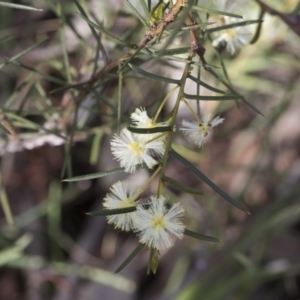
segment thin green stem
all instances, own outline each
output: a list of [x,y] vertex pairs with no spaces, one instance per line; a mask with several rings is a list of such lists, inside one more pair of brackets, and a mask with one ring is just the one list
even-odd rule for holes
[[156,121],[163,107],[168,99],[171,95],[179,86],[178,85],[176,86],[169,91],[169,92],[161,103],[159,107],[153,120],[153,122],[157,122]]
[[158,167],[148,180],[143,184],[143,186],[138,189],[136,194],[135,195],[132,200],[134,201],[138,199],[139,197],[146,189],[151,182],[160,171],[162,167],[160,164]]
[[195,112],[193,109],[186,100],[186,99],[183,98],[182,100],[186,105],[194,117],[197,121],[199,123],[201,123],[201,121],[199,117]]
[[[118,75],[119,78],[118,83],[118,102],[117,119],[117,131],[120,132],[121,121],[122,113],[122,92],[123,76],[123,72],[121,71],[119,71]],[[121,64],[119,64],[119,70],[121,69]]]
[[152,139],[150,139],[150,140],[145,143],[148,144],[154,141],[154,140],[158,140],[164,136],[165,135],[169,133],[169,131],[165,132],[164,132],[157,136]]
[[13,226],[14,224],[14,219],[11,210],[9,202],[4,186],[2,182],[2,176],[0,173],[0,201],[2,209],[3,210],[6,221],[9,226]]
[[[186,64],[184,71],[180,80],[180,88],[177,97],[175,105],[173,109],[170,125],[171,125],[173,129],[175,128],[174,127],[178,112],[180,103],[183,98],[184,93],[184,89],[187,78],[190,72],[190,68],[189,64]],[[166,142],[166,149],[164,155],[162,159],[162,166],[160,174],[161,174],[161,179],[164,175],[169,154],[170,150],[171,152],[172,138],[174,130],[171,132],[170,132]],[[162,192],[164,183],[163,180],[160,180],[157,193],[158,197],[160,197]],[[188,60],[192,61],[193,54],[191,53],[190,52],[188,59]]]

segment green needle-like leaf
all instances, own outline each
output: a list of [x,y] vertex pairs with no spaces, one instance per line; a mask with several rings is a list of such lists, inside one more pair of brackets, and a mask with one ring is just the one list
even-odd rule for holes
[[247,21],[239,22],[225,25],[217,27],[212,28],[208,28],[206,31],[207,33],[211,33],[214,32],[228,29],[237,27],[246,26],[252,24],[261,23],[264,21],[260,20],[249,20]]
[[92,212],[86,213],[87,215],[92,216],[103,216],[114,215],[127,213],[134,212],[136,210],[136,206],[131,206],[133,207],[128,207],[116,209],[106,209],[99,211]]
[[118,38],[114,36],[110,33],[107,31],[102,27],[93,22],[83,15],[81,14],[80,16],[90,25],[98,30],[106,36],[112,40],[119,44],[122,44],[127,46],[130,47],[130,45]]
[[[259,39],[262,27],[264,14],[265,14],[265,10],[261,9],[259,16],[259,20],[262,22],[259,22],[256,28],[255,34],[254,35],[251,41],[250,40],[250,44],[254,44]],[[300,6],[300,2],[298,2],[299,8]]]
[[184,235],[195,238],[201,240],[203,240],[213,242],[219,242],[221,241],[217,238],[213,237],[200,234],[186,229],[185,228]]
[[240,96],[235,94],[220,96],[209,96],[193,95],[184,93],[184,97],[188,99],[195,100],[199,100],[216,101],[224,101],[238,99],[242,98]]
[[264,116],[260,111],[241,95],[230,86],[232,85],[229,84],[218,75],[214,70],[210,69],[208,69],[209,74],[210,73],[216,78],[223,84],[232,92],[236,95],[240,97],[234,99],[240,99],[244,102],[251,108],[256,112],[261,115]]
[[166,126],[150,128],[140,128],[132,127],[128,126],[127,129],[132,132],[140,134],[145,134],[160,133],[165,132],[172,131],[172,126]]
[[181,30],[185,31],[186,30],[190,30],[204,27],[208,25],[211,25],[215,23],[213,22],[208,22],[206,23],[201,23],[194,25],[182,27]]
[[124,168],[118,168],[110,170],[107,171],[94,173],[80,176],[69,178],[62,180],[64,182],[71,182],[87,180],[99,178],[104,177],[111,175],[120,173],[124,172]]
[[127,266],[138,253],[142,250],[145,245],[143,244],[139,244],[136,248],[128,257],[116,270],[115,273],[118,273],[119,272]]
[[79,89],[83,86],[87,84],[91,83],[91,80],[87,80],[89,81],[85,81],[77,84],[67,85],[64,86],[59,88],[53,89],[55,90],[50,91],[50,94],[54,94],[54,93],[69,89]]
[[12,35],[13,34],[10,34],[0,37],[0,41],[1,43],[9,39]]
[[56,77],[49,75],[38,70],[30,66],[24,64],[17,61],[13,61],[14,65],[20,66],[21,67],[30,71],[38,74],[44,78],[45,79],[58,84],[61,85],[66,86],[67,84],[68,83],[64,81],[59,79]]
[[199,6],[192,6],[192,9],[195,10],[205,13],[219,15],[223,15],[227,16],[232,17],[243,19],[244,18],[240,15],[235,14],[227,12],[216,10],[208,8],[203,7],[198,5]]
[[195,82],[209,90],[216,92],[216,93],[225,94],[225,91],[223,91],[211,86],[197,78],[191,75],[189,75],[188,78],[189,78]]
[[140,2],[145,14],[147,18],[148,20],[150,16],[150,12],[146,4],[145,0],[139,0],[139,2]]
[[127,4],[128,4],[135,15],[144,25],[147,29],[149,26],[145,20],[140,14],[136,8],[134,6],[129,0],[125,0]]
[[151,79],[166,82],[168,83],[179,84],[180,81],[178,80],[165,77],[156,75],[145,71],[140,68],[129,63],[129,67],[140,74]]
[[[189,53],[190,49],[190,47],[182,47],[180,48],[166,49],[163,54],[162,56],[164,57],[165,56],[170,56],[174,55],[181,54]],[[159,51],[153,51],[153,54],[157,56],[158,52]]]
[[16,60],[25,54],[29,52],[33,49],[37,47],[43,43],[47,40],[49,39],[47,38],[46,38],[42,40],[37,43],[26,49],[20,53],[12,57],[6,61],[4,63],[0,64],[0,69],[4,67],[6,65]]
[[41,126],[27,119],[15,114],[16,113],[6,112],[5,111],[5,116],[6,116],[12,121],[14,126],[18,126],[24,128],[36,130],[41,128]]
[[237,201],[232,198],[220,188],[215,184],[201,172],[192,164],[175,151],[172,148],[172,155],[180,161],[186,166],[196,175],[202,180],[216,192],[226,200],[236,207],[249,214],[248,210],[244,207],[244,205]]
[[29,6],[16,4],[4,2],[0,2],[0,6],[1,6],[17,9],[27,10],[40,11],[44,11],[41,9],[39,9],[32,7]]
[[194,194],[203,195],[203,192],[197,189],[192,188],[185,185],[171,178],[166,176],[162,176],[162,178],[165,182],[169,183],[186,192],[190,194]]
[[[89,24],[90,30],[91,28],[92,33],[95,38],[97,42],[97,48],[102,52],[103,56],[104,57],[106,62],[108,61],[108,57],[104,47],[101,42],[100,38],[97,33],[95,29]],[[78,1],[76,0],[74,0],[76,5],[78,8],[81,14],[88,18],[88,17],[85,11]],[[95,53],[98,54],[98,51]],[[97,54],[96,57],[97,59]]]

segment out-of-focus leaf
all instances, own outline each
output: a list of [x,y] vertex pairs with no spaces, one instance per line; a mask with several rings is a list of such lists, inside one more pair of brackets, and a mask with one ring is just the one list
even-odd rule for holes
[[232,17],[243,19],[244,18],[240,15],[235,14],[227,12],[216,10],[208,8],[203,7],[198,5],[199,6],[192,6],[192,9],[195,10],[205,13],[217,15],[223,15],[227,16]]
[[216,101],[224,101],[238,99],[242,98],[240,96],[235,94],[220,96],[211,96],[193,95],[184,93],[184,97],[188,99],[195,100],[199,100]]
[[[163,57],[166,56],[170,56],[178,54],[182,54],[189,53],[190,49],[190,47],[180,47],[182,48],[166,49],[164,52]],[[158,51],[155,51],[152,53],[157,55]]]
[[265,12],[267,12],[272,15],[278,16],[291,30],[299,36],[300,36],[300,15],[282,13],[272,8],[260,0],[256,0],[256,1],[261,7]]
[[13,215],[11,209],[10,205],[5,188],[3,184],[2,176],[0,173],[0,204],[5,217],[6,221],[8,225],[12,226],[15,224]]
[[25,234],[17,240],[13,246],[3,249],[0,252],[0,266],[6,265],[7,264],[23,256],[23,255],[22,251],[30,244],[32,240],[32,236],[29,234]]
[[200,234],[186,229],[185,228],[184,235],[195,238],[201,240],[203,240],[213,242],[219,242],[221,241],[217,238],[213,237]]
[[[250,44],[254,44],[258,39],[260,35],[263,22],[259,22],[256,28],[255,34],[254,35],[251,41],[250,40]],[[265,12],[262,8],[259,15],[259,20],[263,21],[263,19]]]
[[[91,28],[92,33],[95,38],[97,42],[97,47],[101,52],[102,53],[104,58],[107,63],[108,61],[108,57],[104,47],[102,44],[100,39],[95,29],[89,24],[90,30]],[[85,11],[78,1],[76,0],[75,1],[75,3],[79,10],[81,14],[88,18],[88,17]],[[98,51],[96,51],[96,54],[98,54]],[[96,58],[98,58],[98,55],[96,55]]]
[[14,113],[9,112],[5,112],[5,115],[12,121],[14,126],[18,126],[23,128],[34,129],[40,129],[41,126],[27,119],[17,115]]
[[124,41],[116,37],[107,31],[102,27],[88,19],[88,18],[81,14],[80,16],[90,25],[94,28],[98,30],[106,36],[112,40],[119,44],[125,45],[129,47],[131,46]]
[[107,176],[124,172],[125,169],[123,168],[118,168],[110,170],[107,171],[94,173],[80,176],[69,178],[62,180],[64,182],[68,182],[81,181],[86,180],[95,179]]
[[214,32],[228,29],[237,27],[246,26],[252,24],[261,23],[264,21],[262,20],[249,20],[245,21],[229,24],[217,27],[211,28],[206,29],[206,32],[210,33]]
[[0,69],[4,67],[6,65],[16,60],[22,56],[29,52],[33,49],[37,47],[43,43],[47,40],[49,39],[47,38],[46,38],[42,40],[37,43],[26,49],[20,53],[12,57],[6,61],[4,63],[0,64]]
[[40,75],[47,80],[58,84],[60,85],[64,85],[64,86],[68,83],[64,81],[55,77],[42,72],[32,67],[25,64],[21,63],[17,61],[13,61],[14,64],[30,71],[36,73]]
[[128,257],[116,270],[115,273],[118,273],[119,272],[127,266],[138,253],[142,250],[145,245],[143,244],[139,244],[136,248]]
[[189,30],[194,29],[201,28],[205,26],[214,24],[214,22],[208,22],[206,23],[201,23],[194,25],[182,27],[181,30],[186,31],[184,30]]
[[147,18],[148,20],[150,16],[150,12],[149,9],[146,4],[145,1],[146,0],[139,0],[139,2],[140,2],[145,14]]
[[4,2],[0,2],[0,6],[1,6],[17,9],[28,10],[39,11],[43,11],[43,9],[40,9],[29,6],[17,4]]
[[143,23],[146,28],[150,27],[149,26],[146,21],[140,14],[136,8],[134,6],[129,0],[126,0],[126,2],[130,7],[136,17]]
[[247,100],[241,95],[232,88],[230,84],[229,84],[218,75],[214,70],[210,69],[206,70],[209,72],[223,84],[232,92],[239,97],[234,99],[240,99],[244,102],[256,112],[261,115],[264,116],[262,112],[261,112]]

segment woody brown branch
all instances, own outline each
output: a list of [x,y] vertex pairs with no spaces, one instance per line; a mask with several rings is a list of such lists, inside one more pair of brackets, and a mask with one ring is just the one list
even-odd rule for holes
[[[141,40],[138,44],[133,47],[135,49],[130,49],[118,59],[112,61],[102,68],[91,80],[79,93],[75,99],[73,103],[78,105],[92,89],[95,83],[99,81],[105,77],[109,73],[117,69],[121,60],[136,54],[138,52],[145,48],[149,42],[153,40],[161,34],[169,24],[173,22],[180,13],[187,2],[186,0],[178,0],[163,17],[159,22],[157,26],[150,27]],[[190,29],[191,38],[191,42],[190,42],[192,54],[198,54],[205,68],[206,62],[204,58],[204,54],[205,50],[200,41],[194,29]],[[186,19],[186,25],[192,25],[196,24],[189,15]],[[66,115],[71,115],[71,112],[66,111]]]

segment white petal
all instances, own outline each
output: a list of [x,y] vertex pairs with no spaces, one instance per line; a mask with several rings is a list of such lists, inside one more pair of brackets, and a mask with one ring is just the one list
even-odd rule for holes
[[220,124],[224,121],[224,118],[220,118],[220,116],[218,116],[214,118],[210,123],[212,127],[214,127]]

